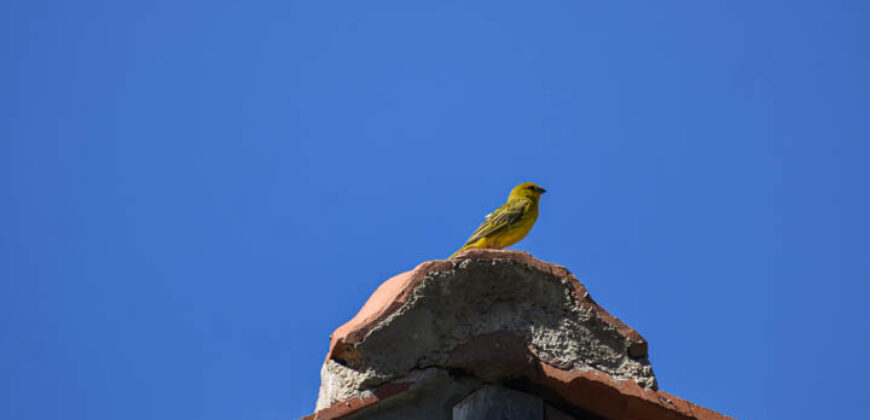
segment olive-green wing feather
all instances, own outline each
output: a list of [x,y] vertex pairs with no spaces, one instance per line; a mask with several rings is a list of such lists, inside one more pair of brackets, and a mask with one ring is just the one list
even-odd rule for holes
[[466,245],[470,244],[490,235],[494,234],[506,229],[519,220],[527,210],[531,201],[524,199],[515,199],[507,202],[488,215],[485,220],[475,231],[467,241]]

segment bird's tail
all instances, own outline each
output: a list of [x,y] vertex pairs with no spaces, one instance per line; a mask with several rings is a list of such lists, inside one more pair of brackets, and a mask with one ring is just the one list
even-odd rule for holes
[[448,257],[448,259],[451,259],[455,257],[462,252],[470,248],[468,246],[464,246],[458,250]]

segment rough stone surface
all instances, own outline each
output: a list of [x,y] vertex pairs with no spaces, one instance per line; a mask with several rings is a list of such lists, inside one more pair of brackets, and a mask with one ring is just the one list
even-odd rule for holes
[[316,411],[308,420],[353,419],[401,419],[450,420],[453,406],[486,384],[502,385],[542,399],[546,417],[589,420],[701,419],[720,420],[729,418],[659,390],[647,356],[647,342],[635,331],[597,305],[580,282],[563,267],[536,260],[524,251],[468,250],[451,260],[425,262],[411,271],[393,277],[379,287],[355,317],[335,331],[321,374],[322,380]]
[[[542,361],[557,368],[601,371],[616,379],[634,381],[646,389],[654,389],[656,382],[646,354],[646,342],[632,329],[623,324],[594,303],[578,280],[563,267],[538,261],[522,251],[471,250],[452,260],[423,263],[413,271],[391,278],[377,291],[354,319],[337,330],[333,338],[330,354],[322,370],[322,382],[317,408],[322,408],[417,369],[432,367],[471,369],[480,366],[485,379],[495,381],[528,374],[528,369],[536,369],[534,361]],[[478,363],[483,359],[491,361],[493,337],[506,343],[503,351],[513,359],[496,368]]]

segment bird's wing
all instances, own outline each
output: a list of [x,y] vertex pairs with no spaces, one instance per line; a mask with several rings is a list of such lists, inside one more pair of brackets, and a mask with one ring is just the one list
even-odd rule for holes
[[488,215],[485,220],[475,231],[467,241],[466,245],[470,244],[490,235],[497,233],[504,230],[521,218],[528,208],[530,201],[526,199],[516,199],[507,202]]

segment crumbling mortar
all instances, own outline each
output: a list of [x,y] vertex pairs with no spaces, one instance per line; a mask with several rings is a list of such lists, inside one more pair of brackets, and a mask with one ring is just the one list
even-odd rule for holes
[[[586,292],[581,299],[573,294],[575,278],[572,274],[557,276],[554,270],[543,271],[506,259],[494,259],[482,263],[468,259],[452,265],[453,269],[427,273],[400,307],[373,326],[354,347],[367,355],[360,366],[337,366],[348,371],[341,374],[363,376],[347,383],[351,387],[373,388],[415,370],[434,367],[443,368],[454,349],[474,336],[500,331],[509,331],[520,335],[529,345],[529,351],[543,362],[561,369],[600,370],[619,380],[634,380],[643,387],[655,387],[655,379],[647,358],[633,359],[626,354],[631,340],[620,333],[619,328],[603,320]],[[424,323],[416,326],[424,330],[412,332],[412,337],[422,353],[408,366],[395,361],[391,353],[375,355],[365,351],[366,346],[391,345],[386,339],[398,325],[408,325],[408,318],[421,319]],[[560,304],[554,305],[545,303],[554,292],[559,294]],[[489,276],[486,280],[474,280],[478,275]]]

